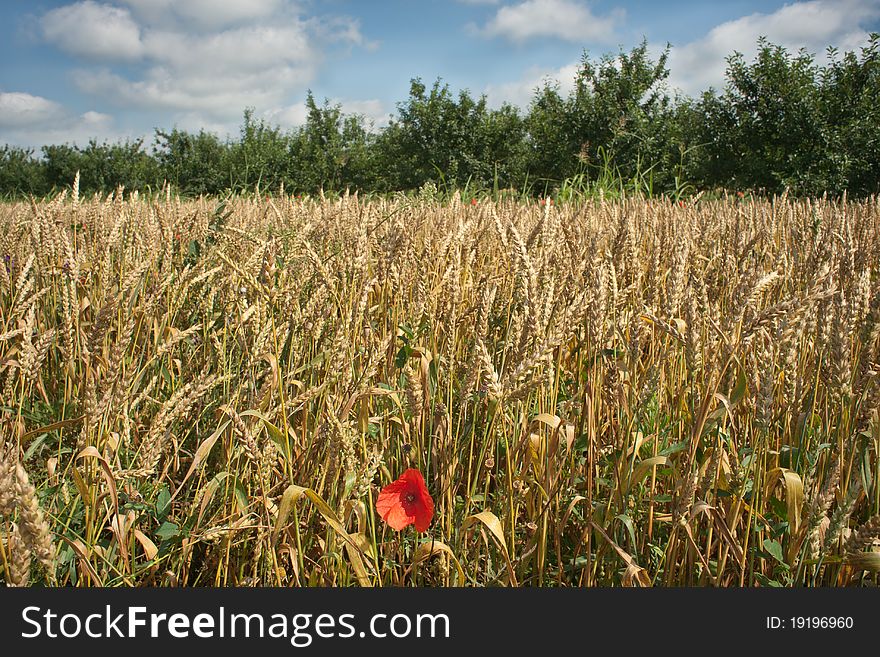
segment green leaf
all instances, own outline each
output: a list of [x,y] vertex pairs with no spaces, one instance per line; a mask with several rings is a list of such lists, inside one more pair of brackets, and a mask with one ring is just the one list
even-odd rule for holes
[[48,433],[43,433],[33,440],[24,455],[23,460],[28,461],[32,458],[37,451],[44,443],[48,437]]
[[346,499],[354,488],[358,478],[357,473],[353,472],[346,472],[344,479],[344,489],[343,498]]
[[734,406],[740,402],[745,396],[747,392],[748,382],[745,373],[741,367],[738,372],[738,376],[736,385],[729,397],[731,406]]
[[401,369],[405,366],[409,356],[411,350],[407,346],[403,346],[398,352],[395,359],[395,368]]
[[236,481],[234,488],[234,495],[238,510],[242,513],[246,513],[249,505],[247,494],[241,482]]
[[614,517],[621,521],[624,525],[628,531],[631,542],[634,550],[637,545],[634,526],[632,519],[628,515],[624,514],[620,514]]
[[167,486],[168,485],[163,485],[158,494],[156,504],[156,514],[157,518],[161,519],[165,517],[169,511],[171,499],[171,495]]
[[156,532],[156,536],[163,541],[171,539],[179,535],[180,531],[177,524],[170,522],[164,522]]
[[685,440],[673,444],[660,451],[658,454],[660,456],[668,456],[675,453],[683,451],[689,447],[689,440]]
[[781,545],[776,541],[769,539],[765,539],[763,543],[764,549],[777,561],[782,564],[785,564]]

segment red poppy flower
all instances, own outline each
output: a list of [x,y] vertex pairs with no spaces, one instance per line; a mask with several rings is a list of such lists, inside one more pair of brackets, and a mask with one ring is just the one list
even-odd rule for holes
[[400,531],[410,524],[415,524],[415,528],[419,533],[427,530],[433,517],[434,503],[427,489],[423,476],[417,469],[407,469],[397,480],[383,488],[378,497],[376,504],[376,510],[385,522],[395,530]]
[[477,205],[478,202],[476,198],[472,198],[471,201],[471,205]]

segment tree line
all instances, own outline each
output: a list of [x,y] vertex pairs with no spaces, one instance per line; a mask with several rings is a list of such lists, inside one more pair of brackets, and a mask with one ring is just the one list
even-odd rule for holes
[[669,47],[654,61],[644,41],[634,49],[593,59],[585,52],[572,89],[565,93],[551,80],[536,89],[527,109],[505,104],[495,109],[466,90],[455,93],[439,79],[429,86],[417,78],[386,127],[373,131],[362,115],[344,113],[339,105],[306,96],[307,119],[302,126],[286,131],[257,118],[246,109],[238,138],[221,138],[207,131],[156,130],[152,145],[141,140],[43,146],[40,151],[7,145],[0,149],[0,194],[10,197],[42,196],[70,185],[78,171],[82,193],[159,189],[167,183],[184,195],[284,189],[293,194],[350,190],[382,193],[430,188],[482,192],[509,189],[533,196],[600,189],[680,196],[703,190],[820,195],[824,193],[860,196],[880,193],[880,35],[872,34],[866,47],[842,54],[830,48],[822,65],[807,51],[791,52],[762,38],[753,61],[736,52],[728,57],[724,89],[708,89],[696,97],[671,95],[667,87]]

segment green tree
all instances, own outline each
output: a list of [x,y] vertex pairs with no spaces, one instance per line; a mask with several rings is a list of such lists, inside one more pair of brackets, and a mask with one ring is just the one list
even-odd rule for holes
[[826,124],[826,142],[825,171],[830,187],[839,191],[845,189],[858,196],[880,193],[880,100],[880,33],[870,35],[869,43],[857,53],[848,51],[841,59],[836,49],[828,49],[829,63],[820,71],[820,101]]
[[578,159],[581,145],[575,133],[575,122],[570,105],[570,99],[562,98],[558,83],[546,82],[533,96],[525,122],[527,133],[526,142],[528,150],[528,161],[529,171],[539,187],[538,191],[542,193],[551,187],[576,174],[582,168]]
[[485,95],[475,100],[467,90],[460,91],[457,97],[438,79],[429,90],[419,79],[412,79],[408,99],[398,105],[397,115],[377,140],[378,157],[384,175],[380,183],[386,189],[415,189],[430,181],[451,188],[467,185],[480,188],[492,186],[498,174],[502,179],[501,185],[511,184],[522,167],[519,161],[525,132],[521,119],[516,109],[508,105],[493,111],[488,108]]
[[467,89],[454,93],[439,78],[429,87],[416,78],[389,125],[378,133],[367,129],[364,116],[347,114],[326,99],[320,106],[308,92],[305,125],[287,132],[254,117],[254,109],[245,110],[239,138],[222,140],[212,133],[156,130],[152,153],[147,153],[139,140],[114,143],[91,141],[83,148],[68,144],[43,146],[38,157],[30,150],[5,145],[0,152],[0,194],[41,195],[70,185],[79,171],[81,191],[108,193],[122,185],[129,190],[161,185],[166,180],[187,195],[276,188],[282,183],[292,191],[337,191],[347,188],[369,191],[416,190],[428,181],[452,189],[530,186],[535,194],[569,181],[677,194],[694,187],[778,192],[787,189],[798,195],[848,192],[857,196],[880,193],[880,35],[874,34],[859,52],[828,51],[828,63],[821,66],[803,49],[794,54],[761,38],[752,62],[736,51],[729,58],[723,92],[708,89],[696,98],[670,98],[666,88],[668,46],[654,62],[644,41],[634,49],[592,60],[585,51],[571,92],[563,95],[558,84],[547,83],[536,89],[526,114],[509,105],[489,109],[485,96],[473,97]]
[[728,57],[727,84],[721,97],[711,91],[704,93],[700,106],[704,117],[701,138],[710,152],[701,158],[704,168],[698,176],[705,183],[713,182],[729,188],[762,190],[773,193],[788,188],[799,194],[820,194],[829,187],[826,157],[831,140],[823,113],[818,83],[819,72],[812,55],[803,50],[794,55],[761,37],[756,58],[750,65],[739,51]]
[[262,189],[276,189],[287,177],[290,160],[289,155],[289,137],[276,126],[270,125],[263,120],[255,120],[253,114],[254,110],[250,108],[244,112],[240,141],[228,147],[230,159],[230,188],[241,191],[252,191],[258,187]]
[[201,130],[195,135],[176,128],[169,132],[156,130],[154,152],[162,177],[184,195],[215,194],[231,187],[236,182],[236,175],[233,169],[228,145],[223,143],[215,134]]
[[674,166],[680,153],[679,144],[675,143],[674,112],[663,83],[670,73],[667,68],[668,46],[656,62],[648,57],[647,42],[643,42],[628,53],[621,51],[615,56],[605,55],[596,63],[584,52],[576,77],[573,91],[566,97],[561,96],[558,84],[548,83],[536,91],[527,118],[532,173],[536,178],[558,183],[581,173],[592,179],[612,173],[614,177],[629,181],[647,179],[646,172],[655,171],[658,185],[669,187],[674,179]]
[[605,54],[596,65],[585,55],[575,83],[573,110],[577,142],[581,144],[580,157],[604,166],[603,154],[624,179],[632,179],[654,166],[661,175],[667,163],[669,130],[669,98],[662,85],[670,73],[667,67],[668,46],[655,63],[647,56],[647,41],[643,42],[628,54],[621,51],[615,58]]
[[292,177],[294,188],[312,192],[322,189],[329,191],[339,191],[347,187],[362,189],[370,187],[371,182],[369,172],[369,138],[362,116],[356,115],[344,116],[340,104],[331,104],[327,98],[321,106],[317,104],[310,90],[306,99],[307,116],[305,124],[293,135],[291,143],[291,158],[297,165]]
[[0,194],[15,197],[31,195],[36,196],[42,196],[49,191],[42,162],[34,156],[34,150],[6,145],[0,148]]
[[[46,145],[41,148],[44,173],[47,185],[51,189],[58,189],[69,185],[73,182],[76,175],[83,167],[83,163],[80,152],[74,145],[67,144],[59,145]],[[83,180],[81,176],[80,187],[81,191],[95,191],[93,180]]]
[[483,187],[492,186],[498,188],[520,187],[526,182],[528,172],[526,142],[527,130],[525,121],[517,108],[505,102],[500,108],[489,111],[483,115],[481,124],[475,136],[475,153],[472,160],[468,164],[477,183]]
[[111,193],[121,186],[129,190],[141,189],[161,183],[159,167],[154,159],[144,150],[142,139],[115,143],[99,143],[93,138],[84,149],[70,144],[44,146],[42,150],[44,175],[49,188],[60,189],[71,185],[78,171],[80,175],[80,190],[85,193]]

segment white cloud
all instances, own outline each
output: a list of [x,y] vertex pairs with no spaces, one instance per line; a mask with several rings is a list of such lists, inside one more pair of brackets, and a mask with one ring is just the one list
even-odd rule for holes
[[18,128],[43,124],[56,119],[63,115],[63,108],[57,103],[42,97],[20,92],[0,92],[0,128]]
[[[367,129],[377,129],[386,125],[390,118],[390,114],[385,108],[384,104],[379,99],[356,99],[352,100],[330,99],[331,106],[339,105],[343,113],[347,115],[357,114],[364,117]],[[305,124],[308,116],[308,111],[304,101],[295,104],[274,108],[263,112],[262,117],[270,124],[277,125],[283,129],[295,128]],[[323,100],[315,99],[321,107]]]
[[80,116],[80,117],[84,124],[96,126],[105,126],[112,122],[112,117],[108,114],[92,111],[87,111]]
[[348,16],[332,16],[328,17],[313,17],[304,22],[309,32],[320,40],[329,43],[341,43],[365,47],[369,50],[375,50],[378,46],[378,41],[367,41],[361,32],[359,20]]
[[[235,121],[221,122],[215,121],[208,116],[196,111],[190,112],[182,112],[174,114],[171,126],[188,132],[197,133],[203,130],[209,133],[213,133],[223,139],[227,137],[237,137],[240,128],[241,120]],[[170,126],[162,126],[164,130]]]
[[269,68],[307,65],[316,57],[302,23],[294,23],[286,26],[252,26],[203,35],[196,38],[186,33],[158,31],[148,33],[144,39],[144,50],[148,57],[159,65],[176,74],[193,75],[202,78],[211,75],[210,85],[215,86],[223,84],[216,76],[235,75],[239,73],[255,73]]
[[586,4],[572,0],[526,0],[515,5],[501,7],[481,31],[485,35],[491,37],[503,37],[511,41],[520,43],[532,38],[542,37],[555,38],[576,42],[595,41],[607,42],[614,39],[616,26],[623,20],[625,14],[622,9],[616,9],[606,16],[596,16]]
[[[726,58],[736,50],[742,53],[749,61],[757,53],[756,44],[759,36],[766,36],[771,43],[781,45],[794,52],[802,47],[815,54],[820,62],[824,60],[824,51],[830,44],[844,51],[853,50],[866,43],[868,34],[862,25],[880,17],[880,0],[812,0],[788,4],[770,14],[756,13],[720,24],[699,39],[671,49],[668,65],[671,72],[668,84],[689,94],[695,94],[712,86],[720,90],[725,82]],[[654,47],[655,53],[661,49]]]
[[287,129],[297,127],[305,124],[308,115],[308,111],[304,101],[290,105],[270,109],[263,113],[263,116],[268,123],[279,126],[283,129]]
[[[77,68],[71,78],[81,91],[116,105],[140,110],[161,109],[184,121],[203,119],[206,125],[223,126],[239,120],[244,107],[280,108],[302,93],[317,74],[329,50],[355,47],[373,49],[377,45],[363,38],[358,20],[345,16],[301,17],[297,5],[290,0],[192,0],[184,3],[171,0],[116,0],[122,7],[86,0],[47,12],[40,20],[46,40],[74,55],[88,59],[102,59],[102,68]],[[114,65],[136,59],[139,66],[134,75]]]
[[126,9],[96,3],[91,0],[76,3],[56,8],[43,15],[40,22],[44,38],[70,54],[87,58],[116,60],[138,58],[142,52],[140,37],[140,29]]
[[[803,47],[823,61],[826,47],[833,44],[841,51],[855,50],[867,43],[868,33],[862,26],[869,21],[880,18],[880,0],[810,0],[786,5],[771,14],[756,13],[718,25],[701,38],[671,50],[668,65],[670,69],[669,87],[694,95],[712,86],[720,90],[725,83],[726,57],[736,51],[742,52],[748,61],[755,55],[757,39],[763,35],[772,43],[781,45],[794,52]],[[486,85],[485,90],[490,106],[497,107],[506,102],[526,108],[537,90],[547,81],[558,82],[563,96],[572,91],[580,62],[573,62],[554,70],[531,67],[517,80]],[[656,60],[664,48],[658,45],[650,47],[650,56]]]
[[90,94],[103,97],[121,106],[178,111],[198,111],[208,115],[214,121],[240,117],[242,110],[247,106],[264,107],[280,103],[289,89],[303,87],[311,77],[310,72],[296,67],[281,66],[256,72],[245,71],[224,73],[222,80],[217,80],[211,72],[204,76],[197,73],[187,75],[161,67],[153,68],[145,79],[132,81],[109,71],[94,72],[76,71],[73,80],[81,90]]
[[563,96],[567,96],[574,88],[574,84],[577,72],[580,67],[580,62],[575,62],[553,70],[542,69],[535,67],[529,69],[517,80],[503,83],[487,85],[485,89],[488,104],[492,107],[499,107],[505,102],[524,108],[530,104],[536,90],[543,87],[547,83],[558,83],[560,92]]
[[285,6],[281,0],[139,0],[120,0],[125,4],[131,7],[135,14],[145,22],[152,25],[173,26],[180,27],[182,21],[187,28],[214,30],[270,18]]
[[21,92],[0,92],[0,143],[35,147],[47,144],[72,142],[83,145],[93,138],[100,140],[118,138],[122,135],[115,131],[113,117],[107,114],[91,111],[80,114],[72,113],[56,102],[43,97]]
[[354,114],[363,116],[366,122],[367,128],[373,127],[374,129],[383,127],[388,124],[390,117],[390,113],[379,99],[364,99],[362,100],[345,100],[339,101],[342,111],[347,114]]
[[84,146],[93,138],[99,142],[108,141],[113,142],[126,138],[132,138],[132,135],[120,131],[116,128],[114,118],[107,114],[93,111],[89,111],[79,115],[69,115],[63,120],[56,123],[27,131],[23,131],[20,136],[22,142],[31,145],[74,143],[80,146]]

